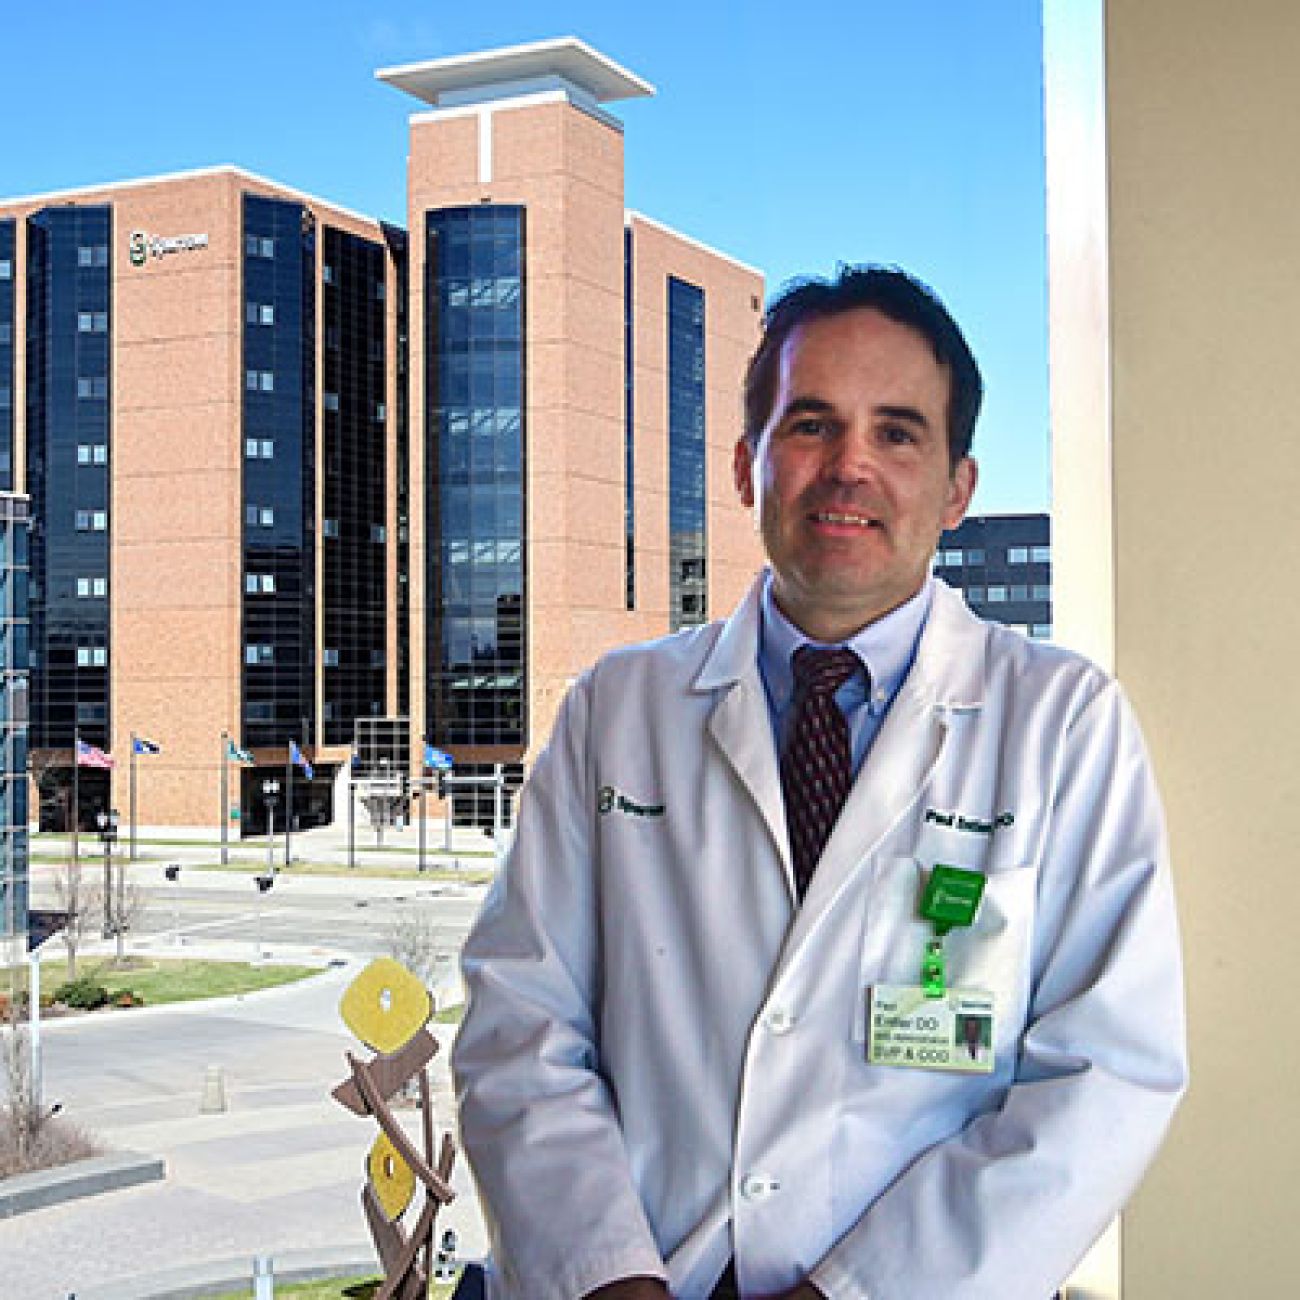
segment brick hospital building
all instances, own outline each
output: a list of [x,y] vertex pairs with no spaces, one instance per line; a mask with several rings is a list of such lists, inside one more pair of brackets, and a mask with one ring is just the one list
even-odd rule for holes
[[[294,799],[301,825],[331,820],[360,720],[389,719],[401,763],[416,774],[424,739],[452,754],[463,772],[502,762],[516,776],[545,738],[566,683],[606,647],[700,622],[728,610],[753,573],[759,550],[730,485],[742,369],[757,337],[764,288],[760,273],[624,207],[623,129],[605,105],[652,88],[580,42],[567,39],[383,70],[378,79],[422,101],[410,120],[407,224],[401,229],[229,166],[0,202],[0,490],[30,495],[31,750],[45,824],[55,824],[70,782],[74,736],[114,753],[115,771],[81,770],[83,819],[111,803],[124,809],[132,734],[157,742],[162,752],[140,760],[140,825],[214,826],[236,808],[257,825],[262,777],[282,773],[290,739],[312,758],[316,776]],[[226,737],[256,762],[231,768],[230,808],[221,808],[219,777]]]

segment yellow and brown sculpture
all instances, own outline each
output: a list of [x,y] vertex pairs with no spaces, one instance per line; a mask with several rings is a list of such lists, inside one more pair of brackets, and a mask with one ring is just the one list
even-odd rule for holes
[[[340,1014],[349,1028],[375,1055],[368,1061],[346,1052],[352,1075],[331,1094],[357,1115],[373,1115],[382,1130],[367,1156],[367,1180],[361,1200],[385,1274],[374,1300],[425,1300],[432,1263],[433,1235],[439,1209],[455,1197],[448,1183],[456,1155],[452,1136],[444,1135],[435,1167],[432,1103],[427,1066],[439,1048],[426,1026],[433,1012],[432,998],[420,980],[399,963],[382,957],[369,964],[349,986],[340,1002]],[[424,1153],[417,1149],[395,1118],[389,1102],[414,1079],[418,1082]],[[414,1199],[418,1185],[424,1188],[423,1204],[414,1228],[408,1237],[400,1221]]]

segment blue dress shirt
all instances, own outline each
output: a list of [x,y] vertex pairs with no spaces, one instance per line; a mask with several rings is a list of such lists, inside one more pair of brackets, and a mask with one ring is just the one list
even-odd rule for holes
[[[870,674],[871,689],[868,697],[866,675],[855,673],[836,693],[835,698],[849,725],[853,770],[855,778],[904,679],[912,667],[931,604],[933,579],[929,577],[914,597],[841,644],[855,652]],[[790,717],[793,688],[792,655],[802,644],[824,645],[809,638],[786,618],[777,606],[772,591],[772,574],[768,571],[762,592],[759,669],[765,687],[778,755],[783,752]]]

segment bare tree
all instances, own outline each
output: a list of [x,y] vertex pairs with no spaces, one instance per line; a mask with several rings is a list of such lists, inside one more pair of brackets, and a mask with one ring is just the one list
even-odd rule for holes
[[16,986],[12,986],[8,1007],[0,1019],[0,1075],[5,1085],[4,1103],[0,1110],[0,1178],[34,1169],[51,1167],[99,1153],[100,1148],[84,1131],[61,1118],[54,1119],[59,1107],[45,1107],[37,1093],[37,1081],[33,1072],[29,1030],[20,1020],[22,1005],[28,1000],[26,990],[20,993]]
[[385,929],[383,937],[385,951],[419,978],[427,987],[433,985],[439,964],[451,959],[452,951],[446,931],[437,924],[430,909],[417,905],[399,911]]
[[100,891],[82,881],[80,865],[70,859],[54,878],[54,889],[58,910],[66,915],[66,923],[59,933],[59,937],[65,948],[67,956],[66,976],[69,982],[77,978],[77,955],[83,939],[89,935],[99,908]]

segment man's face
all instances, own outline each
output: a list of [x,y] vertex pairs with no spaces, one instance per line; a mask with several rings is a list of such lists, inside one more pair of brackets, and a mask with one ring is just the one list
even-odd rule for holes
[[736,446],[733,471],[742,503],[757,507],[757,519],[774,577],[774,595],[782,611],[809,636],[824,641],[840,641],[910,599],[925,581],[940,533],[962,520],[978,476],[970,457],[950,467],[946,431],[951,379],[922,335],[872,309],[855,309],[798,325],[782,346],[774,404],[756,449],[743,437]]

